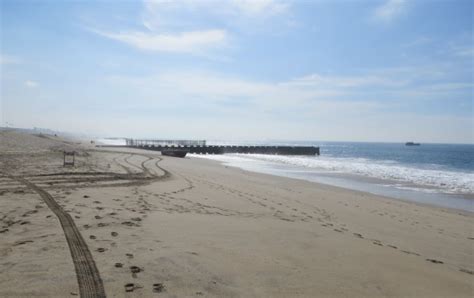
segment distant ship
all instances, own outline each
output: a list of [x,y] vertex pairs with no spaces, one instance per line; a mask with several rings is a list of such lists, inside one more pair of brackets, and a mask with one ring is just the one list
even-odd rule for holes
[[420,143],[408,142],[404,145],[409,146],[420,146]]

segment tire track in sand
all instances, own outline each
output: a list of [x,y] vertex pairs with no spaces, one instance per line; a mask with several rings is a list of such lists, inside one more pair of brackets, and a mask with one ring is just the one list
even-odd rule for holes
[[79,287],[80,296],[89,298],[96,297],[106,297],[101,277],[91,254],[86,243],[82,237],[71,216],[66,212],[62,208],[54,199],[50,194],[34,184],[22,178],[16,177],[10,177],[13,179],[24,184],[29,188],[35,191],[42,197],[44,201],[59,220],[65,235],[68,244],[75,268],[77,278]]

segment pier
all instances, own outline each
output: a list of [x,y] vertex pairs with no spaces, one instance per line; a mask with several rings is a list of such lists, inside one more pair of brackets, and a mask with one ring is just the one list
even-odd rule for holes
[[320,148],[313,146],[239,146],[217,145],[206,145],[206,141],[202,140],[194,141],[196,140],[144,140],[126,139],[126,147],[137,148],[156,151],[184,151],[195,154],[223,154],[232,153],[255,154],[286,155],[320,155]]

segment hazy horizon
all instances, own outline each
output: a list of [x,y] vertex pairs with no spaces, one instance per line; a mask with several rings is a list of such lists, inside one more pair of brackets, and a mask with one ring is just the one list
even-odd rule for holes
[[0,126],[13,126],[25,128],[42,127],[60,131],[107,137],[244,140],[316,140],[348,142],[404,142],[473,144],[474,140],[473,93],[473,61],[474,55],[472,1],[407,1],[403,0],[357,1],[281,1],[267,0],[183,1],[122,1],[117,3],[105,1],[66,2],[52,1],[1,1],[0,104]]

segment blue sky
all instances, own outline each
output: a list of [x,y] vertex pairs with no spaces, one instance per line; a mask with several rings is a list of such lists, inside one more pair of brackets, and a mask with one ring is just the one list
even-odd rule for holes
[[310,1],[243,0],[216,1],[7,1],[1,0],[1,123],[21,127],[45,127],[59,130],[111,136],[260,140],[267,139],[372,141],[407,141],[473,143],[473,60],[474,56],[473,1],[398,0],[350,1],[314,0]]

